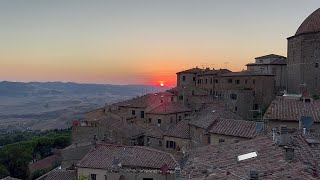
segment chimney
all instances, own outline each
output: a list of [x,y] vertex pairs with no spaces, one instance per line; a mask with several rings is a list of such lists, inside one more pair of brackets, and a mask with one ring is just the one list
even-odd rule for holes
[[294,149],[295,148],[286,146],[284,147],[285,149],[285,160],[290,161],[292,161],[294,158]]
[[177,165],[175,168],[175,180],[181,180],[181,170],[180,165]]
[[280,144],[278,145],[287,145],[288,141],[288,130],[286,125],[280,125]]
[[303,134],[306,135],[306,128],[303,128]]
[[258,176],[258,172],[256,171],[250,171],[249,179],[252,180],[258,180],[259,179]]

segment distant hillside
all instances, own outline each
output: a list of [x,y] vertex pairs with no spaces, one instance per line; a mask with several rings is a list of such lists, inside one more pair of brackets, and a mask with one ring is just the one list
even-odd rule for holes
[[100,84],[82,84],[67,82],[69,83],[57,82],[43,82],[45,83],[37,82],[31,82],[27,83],[2,81],[0,84],[0,96],[17,96],[40,95],[64,95],[71,94],[75,95],[84,94],[105,94],[107,93],[111,95],[130,96],[134,96],[143,94],[151,92],[157,92],[169,89],[165,87],[142,85],[122,85]]
[[70,125],[73,119],[81,119],[84,113],[104,106],[107,102],[109,104],[129,99],[133,97],[153,92],[153,93],[167,90],[170,87],[161,87],[142,85],[136,85],[84,84],[73,83],[51,82],[39,83],[41,82],[33,82],[27,83],[2,81],[0,84],[0,130],[8,131],[15,130],[30,130],[28,129],[38,130],[57,129],[70,127]]

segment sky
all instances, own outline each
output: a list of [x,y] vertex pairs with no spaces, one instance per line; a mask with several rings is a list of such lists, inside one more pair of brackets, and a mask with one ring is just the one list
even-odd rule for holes
[[162,80],[166,86],[174,86],[176,82],[176,72],[194,67],[227,68],[234,71],[240,71],[246,68],[245,64],[253,62],[255,57],[273,53],[286,56],[287,48],[287,37],[293,36],[303,20],[320,6],[320,0],[223,0],[91,0],[0,0],[0,80],[17,81],[54,81],[88,83],[129,84],[146,84],[157,85]]

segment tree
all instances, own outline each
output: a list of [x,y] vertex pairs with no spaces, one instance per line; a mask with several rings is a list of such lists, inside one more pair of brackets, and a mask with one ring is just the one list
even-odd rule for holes
[[4,165],[0,165],[0,178],[4,178],[10,175],[9,171],[7,169]]

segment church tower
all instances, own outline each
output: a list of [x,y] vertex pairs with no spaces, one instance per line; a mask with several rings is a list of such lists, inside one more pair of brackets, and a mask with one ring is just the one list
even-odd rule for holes
[[320,8],[319,8],[305,19],[298,29],[295,35],[291,37],[287,38],[288,42],[287,58],[288,82],[287,87],[289,93],[315,95],[315,94],[320,95]]

